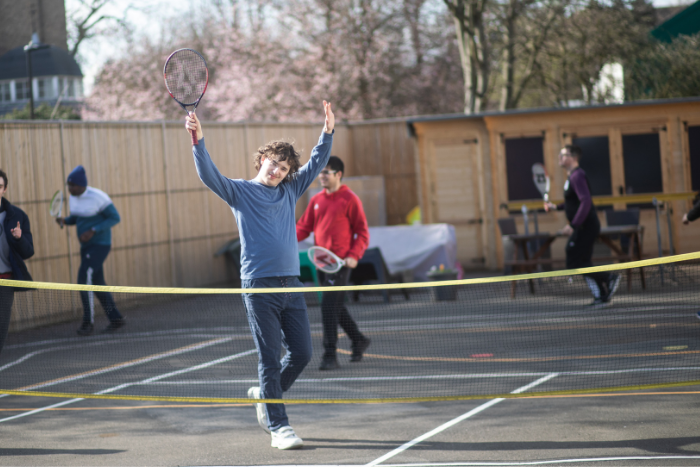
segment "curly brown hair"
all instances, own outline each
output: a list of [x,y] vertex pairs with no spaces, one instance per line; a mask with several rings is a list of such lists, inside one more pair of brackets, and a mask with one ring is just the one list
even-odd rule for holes
[[254,156],[254,166],[256,171],[259,171],[262,165],[262,159],[267,158],[278,161],[286,161],[290,167],[287,176],[283,179],[281,183],[285,183],[290,181],[295,177],[297,172],[301,166],[301,155],[296,151],[291,143],[280,141],[273,141],[259,148]]

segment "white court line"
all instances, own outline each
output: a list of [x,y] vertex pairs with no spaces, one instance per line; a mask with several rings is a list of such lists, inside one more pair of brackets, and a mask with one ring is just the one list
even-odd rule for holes
[[24,387],[23,390],[33,390],[63,383],[82,379],[119,370],[130,367],[135,366],[173,356],[191,352],[230,341],[232,338],[222,338],[190,346],[184,348],[158,354],[133,361],[120,364],[101,369],[91,371],[77,375],[65,377],[50,381],[46,383],[41,383]]
[[[678,456],[629,456],[611,457],[593,458],[567,459],[536,461],[514,462],[466,462],[444,463],[425,463],[403,464],[383,464],[384,467],[459,467],[461,466],[470,467],[513,466],[511,467],[524,466],[541,465],[571,463],[598,462],[615,462],[637,460],[666,460],[689,459],[700,459],[700,456],[686,456],[680,455]],[[279,467],[285,466],[275,466]]]
[[[141,364],[180,354],[185,353],[226,342],[234,338],[228,337],[206,342],[198,345],[194,345],[186,348],[163,353],[135,361],[130,362],[109,367],[104,369],[87,372],[79,375],[53,380],[47,383],[34,385],[25,387],[24,390],[33,389],[37,389],[75,380],[106,373]],[[36,355],[52,351],[79,348],[83,348],[83,346],[64,346],[62,347],[39,350],[28,354],[15,361],[0,367],[1,371],[18,364]],[[10,396],[7,394],[0,394],[0,398]]]
[[[461,422],[506,399],[502,398],[496,398],[436,428],[410,441],[379,458],[367,464],[366,467],[375,466],[403,452],[413,446]],[[552,373],[529,384],[515,390],[510,393],[515,394],[524,392],[557,376],[557,373]]]
[[[256,353],[257,349],[253,349],[244,352],[215,360],[206,363],[156,376],[139,382],[131,383],[127,383],[100,391],[94,394],[106,394],[148,381],[153,381],[197,370]],[[38,413],[48,409],[70,404],[84,400],[84,398],[77,398],[55,404],[6,418],[0,419],[0,423]]]
[[[493,321],[491,315],[470,315],[469,319],[465,319],[464,315],[458,315],[443,317],[392,319],[388,320],[358,320],[358,323],[375,331],[385,330],[389,331],[424,329],[424,323],[434,323],[438,321],[449,321],[443,325],[437,325],[439,329],[453,327],[455,323],[469,323],[471,327],[499,324],[504,323],[509,325],[530,324],[544,322],[565,322],[569,321],[578,323],[603,320],[608,321],[612,320],[639,321],[639,316],[621,316],[625,313],[636,313],[646,311],[656,311],[686,309],[697,309],[695,305],[674,306],[645,306],[621,308],[613,308],[616,314],[606,317],[600,316],[582,317],[580,309],[551,312],[547,312],[539,318],[533,318],[530,312],[515,315],[522,315],[524,319],[514,319],[514,315],[510,314],[507,319]],[[250,337],[249,329],[245,326],[237,327],[223,327],[180,329],[130,333],[119,338],[114,338],[107,340],[99,336],[58,339],[50,339],[41,341],[7,345],[3,348],[8,350],[67,342],[85,342],[91,339],[102,339],[101,343],[121,343],[130,341],[134,338],[155,336],[164,337],[181,334],[204,333],[225,334],[230,337],[230,332],[241,332],[235,337]],[[645,318],[688,318],[688,313],[679,314],[662,314],[644,315]],[[320,329],[322,324],[312,324],[311,329]],[[395,323],[412,323],[399,326],[390,326]]]
[[[488,373],[431,375],[413,376],[360,377],[311,378],[295,380],[295,385],[301,383],[311,383],[315,384],[322,383],[355,382],[380,381],[389,381],[451,379],[478,379],[532,377],[549,375],[553,372],[530,372],[526,373]],[[672,367],[668,368],[637,368],[617,370],[583,371],[562,371],[556,373],[560,376],[609,375],[616,374],[679,371],[700,371],[700,367]],[[166,385],[192,385],[235,384],[247,384],[259,382],[255,379],[239,379],[237,380],[181,380],[152,383],[143,383],[143,384]]]
[[[383,464],[383,467],[477,467],[506,466],[512,467],[569,463],[600,462],[642,460],[665,460],[688,459],[700,459],[700,456],[680,456],[630,456],[594,458],[568,459],[537,461],[513,462],[466,462],[444,463],[425,463],[403,464]],[[310,465],[294,464],[287,465],[257,465],[253,466],[241,465],[232,465],[224,466],[218,465],[215,467],[366,467],[362,464],[314,464]]]

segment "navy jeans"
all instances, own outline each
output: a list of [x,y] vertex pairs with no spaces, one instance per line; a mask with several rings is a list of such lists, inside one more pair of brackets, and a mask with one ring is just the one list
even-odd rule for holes
[[[275,399],[283,399],[283,393],[289,389],[311,359],[312,353],[311,335],[306,305],[303,294],[291,291],[282,293],[259,293],[242,295],[246,310],[248,320],[259,356],[258,369],[262,398]],[[297,277],[272,277],[256,279],[247,279],[242,281],[242,288],[295,288],[303,286]],[[284,404],[266,404],[269,430],[273,430],[289,425]],[[287,352],[280,361],[282,346]]]
[[[111,249],[111,245],[102,245],[96,244],[80,246],[81,262],[78,274],[78,284],[97,285],[107,285],[104,278],[103,265]],[[107,292],[89,292],[81,291],[80,294],[84,312],[83,322],[90,323],[94,323],[94,301],[93,294],[96,295],[110,321],[117,321],[123,318],[119,312],[114,301],[111,293]]]

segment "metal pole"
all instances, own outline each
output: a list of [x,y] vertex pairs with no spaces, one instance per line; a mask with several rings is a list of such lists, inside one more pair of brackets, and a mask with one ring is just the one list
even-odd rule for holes
[[[659,211],[660,209],[658,201],[656,198],[652,198],[652,203],[655,207],[656,219],[657,240],[658,248],[658,252],[659,258],[663,257],[662,240],[661,236],[660,221],[660,215]],[[662,285],[664,282],[664,275],[663,266],[659,264],[659,271],[661,279]]]
[[26,58],[28,77],[28,81],[30,105],[30,119],[34,120],[34,107],[33,84],[32,62],[31,57],[31,53],[38,50],[49,48],[50,46],[46,44],[40,44],[38,34],[34,33],[31,40],[24,48],[26,54]]
[[[671,217],[672,211],[672,206],[670,201],[665,203],[667,221],[669,240],[669,252],[671,256],[675,255],[675,251],[673,239],[672,221]],[[675,265],[671,265],[669,266],[671,273],[671,280],[675,282]]]
[[30,103],[30,119],[33,120],[34,118],[34,108],[33,87],[32,62],[31,57],[31,53],[33,49],[29,46],[25,47],[26,59],[28,78],[28,87]]
[[670,255],[675,255],[675,250],[673,241],[672,218],[671,220],[672,209],[670,201],[665,203],[667,221],[668,227],[669,243]]
[[[527,207],[524,203],[521,208],[521,212],[523,213],[524,225],[524,229],[525,235],[529,235],[529,224],[528,209]],[[529,256],[532,252],[531,242],[526,242],[526,246],[528,254]]]

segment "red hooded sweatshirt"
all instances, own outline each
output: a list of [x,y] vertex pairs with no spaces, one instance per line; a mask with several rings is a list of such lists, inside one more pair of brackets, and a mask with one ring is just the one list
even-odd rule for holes
[[296,224],[297,241],[307,238],[313,231],[315,245],[327,248],[341,258],[353,257],[357,260],[361,259],[369,243],[369,234],[367,222],[361,201],[346,185],[341,185],[339,189],[332,193],[327,193],[325,189],[312,197],[304,214]]

